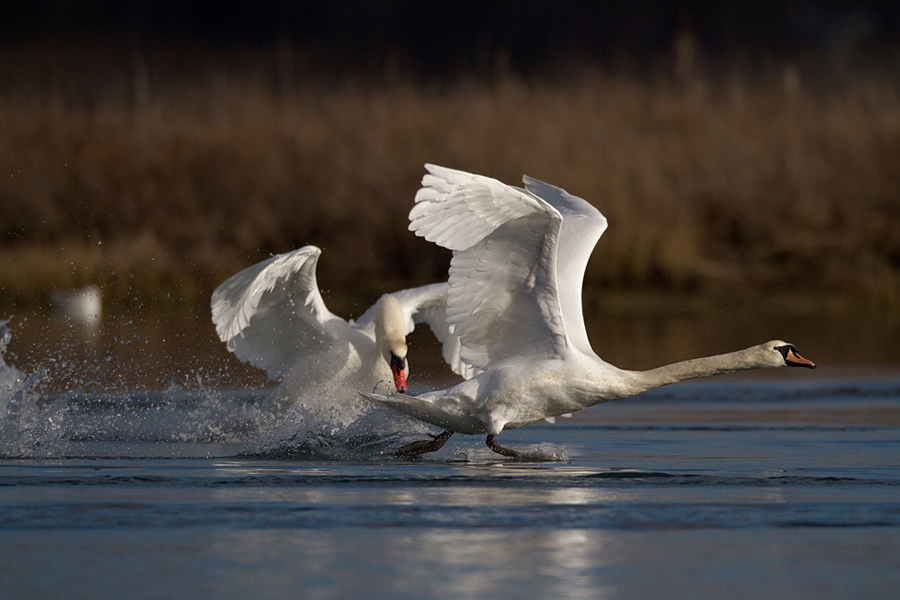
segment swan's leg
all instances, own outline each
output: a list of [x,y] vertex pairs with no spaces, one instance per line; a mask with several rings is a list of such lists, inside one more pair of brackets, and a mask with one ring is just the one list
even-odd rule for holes
[[520,457],[521,453],[517,451],[507,448],[503,447],[496,443],[495,439],[495,435],[489,434],[486,439],[486,443],[489,448],[495,452],[508,457]]
[[438,435],[432,436],[432,440],[426,440],[409,443],[399,448],[395,456],[403,458],[412,458],[422,454],[436,451],[442,448],[448,439],[453,435],[452,431],[446,430]]

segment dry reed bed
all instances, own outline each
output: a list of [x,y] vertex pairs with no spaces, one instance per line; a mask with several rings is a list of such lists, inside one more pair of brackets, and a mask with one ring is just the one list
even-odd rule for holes
[[296,85],[288,93],[251,77],[208,77],[135,99],[117,86],[76,103],[52,88],[0,93],[0,289],[7,304],[34,301],[50,288],[96,282],[115,303],[203,303],[219,280],[265,256],[312,243],[324,248],[319,280],[328,290],[369,297],[389,287],[418,284],[445,276],[448,255],[406,232],[406,217],[426,161],[473,171],[515,183],[523,172],[562,186],[594,203],[611,221],[588,269],[588,286],[599,289],[662,289],[686,292],[761,292],[803,289],[900,303],[900,91],[896,85],[862,79],[819,94],[777,81],[749,84],[736,77],[715,85],[699,80],[678,85],[588,71],[564,84],[526,83],[505,76],[490,84],[464,82],[433,87],[400,81],[384,85]]

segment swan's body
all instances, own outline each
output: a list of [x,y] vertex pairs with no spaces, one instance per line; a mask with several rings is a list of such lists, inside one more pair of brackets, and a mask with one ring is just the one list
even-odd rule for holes
[[374,394],[363,394],[368,398],[379,401],[426,422],[460,433],[497,435],[505,429],[519,428],[547,418],[571,413],[607,401],[627,398],[647,390],[688,379],[755,368],[787,366],[778,348],[785,348],[796,356],[790,345],[778,340],[737,352],[677,363],[649,371],[626,371],[579,353],[573,353],[565,358],[530,361],[509,361],[448,389],[425,393],[417,396],[378,396]]
[[[559,188],[525,177],[525,189],[505,185],[493,179],[430,165],[410,215],[411,231],[452,251],[446,320],[460,340],[460,357],[475,375],[470,379],[450,388],[414,396],[363,394],[368,398],[455,433],[487,434],[490,448],[513,457],[517,453],[497,446],[493,438],[503,430],[521,427],[549,417],[566,414],[606,401],[630,397],[643,391],[683,380],[740,370],[792,365],[814,367],[813,363],[800,357],[791,344],[775,341],[732,353],[681,362],[648,371],[625,371],[605,362],[591,350],[581,310],[581,286],[589,255],[608,223],[593,206]],[[414,447],[406,455],[421,453]]]
[[328,310],[320,294],[316,279],[316,265],[322,250],[312,245],[294,251],[275,256],[237,273],[219,286],[211,296],[212,315],[219,337],[238,358],[264,370],[271,379],[283,381],[275,392],[277,398],[290,402],[310,395],[333,400],[343,396],[353,399],[352,390],[377,388],[405,391],[408,372],[406,337],[418,323],[427,323],[444,345],[444,356],[456,371],[465,373],[467,368],[458,358],[458,338],[450,333],[445,318],[447,284],[435,284],[384,295],[356,321],[346,321]]

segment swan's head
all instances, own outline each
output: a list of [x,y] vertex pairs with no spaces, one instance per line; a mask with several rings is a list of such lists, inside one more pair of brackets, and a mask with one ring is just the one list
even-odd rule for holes
[[390,351],[388,359],[392,374],[395,386],[398,392],[403,393],[407,391],[408,362],[405,356],[401,357],[397,355],[394,351]]
[[378,300],[374,316],[376,343],[381,354],[390,367],[397,392],[405,393],[407,389],[408,363],[408,347],[405,340],[406,328],[406,321],[401,304],[394,295],[386,294]]
[[815,363],[801,356],[794,345],[780,340],[776,340],[765,343],[758,347],[762,352],[767,366],[779,367],[786,366],[792,367],[817,368]]

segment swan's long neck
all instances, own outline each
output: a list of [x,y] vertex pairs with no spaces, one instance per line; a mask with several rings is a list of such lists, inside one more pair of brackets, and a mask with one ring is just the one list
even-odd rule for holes
[[745,350],[678,362],[649,370],[632,372],[632,382],[643,391],[691,379],[716,375],[737,371],[754,369],[772,365],[760,361],[757,356],[757,347],[752,347]]
[[405,340],[405,319],[401,305],[395,296],[387,294],[379,299],[376,305],[374,317],[376,344],[378,351],[389,361],[389,353],[392,352],[400,358],[406,358],[408,349]]

